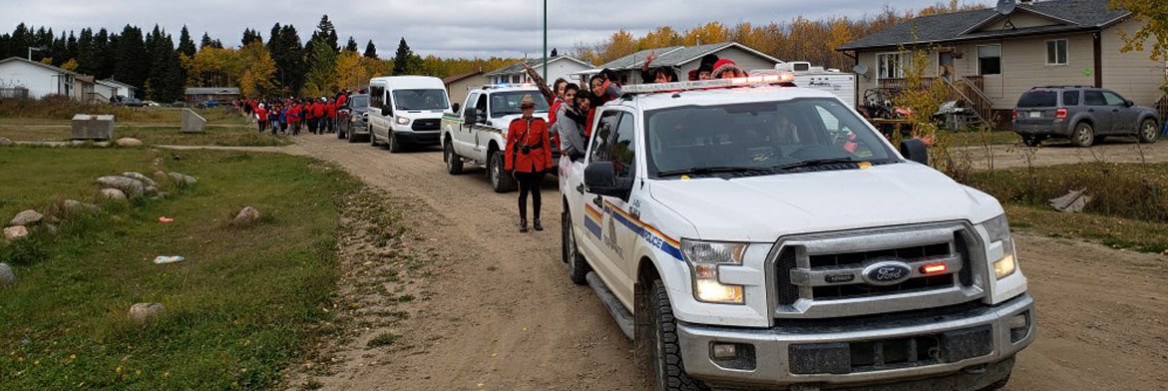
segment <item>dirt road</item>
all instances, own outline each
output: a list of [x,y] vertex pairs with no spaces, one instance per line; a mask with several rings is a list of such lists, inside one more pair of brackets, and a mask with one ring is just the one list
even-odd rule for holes
[[998,145],[965,147],[960,149],[959,156],[969,159],[974,169],[982,170],[990,168],[1005,168],[1026,167],[1028,163],[1038,166],[1095,162],[1122,163],[1143,163],[1168,162],[1168,139],[1152,144],[1138,144],[1131,138],[1125,137],[1105,140],[1090,148],[1080,148],[1064,141],[1048,141],[1038,148],[1030,148],[1019,145]]
[[[438,150],[398,154],[360,144],[348,144],[331,136],[301,136],[296,146],[282,147],[282,152],[304,154],[331,161],[385,192],[390,200],[409,200],[405,213],[420,214],[410,231],[427,238],[437,256],[425,311],[398,325],[403,341],[400,349],[369,350],[357,343],[327,375],[315,378],[327,390],[649,390],[645,373],[633,365],[631,344],[622,334],[589,288],[571,285],[559,257],[559,206],[554,186],[545,186],[544,232],[521,235],[516,231],[515,194],[494,194],[478,169],[457,177],[446,175]],[[1021,234],[1017,239],[1023,266],[1038,304],[1039,340],[1021,355],[1008,390],[1161,390],[1168,382],[1168,257],[1119,251],[1097,245]]]

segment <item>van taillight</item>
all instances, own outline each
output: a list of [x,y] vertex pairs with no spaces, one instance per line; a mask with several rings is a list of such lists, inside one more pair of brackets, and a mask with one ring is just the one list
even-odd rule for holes
[[1061,119],[1065,119],[1068,115],[1068,110],[1065,108],[1058,108],[1056,112],[1056,118]]

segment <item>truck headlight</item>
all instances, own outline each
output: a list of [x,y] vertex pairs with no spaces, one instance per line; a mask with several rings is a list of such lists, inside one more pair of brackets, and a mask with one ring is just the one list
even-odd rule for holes
[[694,284],[693,290],[695,299],[701,302],[728,304],[744,304],[743,286],[722,284],[719,280],[718,269],[720,265],[741,265],[747,247],[746,243],[711,242],[699,241],[683,239],[681,244],[683,257],[690,266]]
[[407,125],[411,122],[408,118],[400,116],[396,116],[396,123],[399,125]]
[[1003,254],[1001,258],[993,261],[992,265],[995,273],[996,279],[1001,279],[1014,273],[1017,269],[1017,258],[1013,240],[1010,234],[1008,222],[1004,214],[983,223],[989,237],[990,244],[996,243],[1000,242],[1003,250]]

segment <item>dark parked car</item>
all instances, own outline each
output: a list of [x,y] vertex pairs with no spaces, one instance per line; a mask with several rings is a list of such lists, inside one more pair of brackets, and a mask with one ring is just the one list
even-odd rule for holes
[[1136,106],[1129,100],[1110,90],[1079,86],[1035,87],[1022,95],[1013,114],[1013,128],[1022,138],[1026,145],[1035,146],[1050,137],[1067,138],[1080,147],[1088,147],[1107,136],[1136,136],[1141,143],[1153,143],[1159,134],[1157,114],[1154,109]]
[[369,107],[370,97],[366,94],[356,94],[350,96],[346,101],[344,106],[338,112],[338,138],[342,139],[347,138],[351,144],[357,141],[358,135],[363,135],[368,138],[369,132],[366,114]]

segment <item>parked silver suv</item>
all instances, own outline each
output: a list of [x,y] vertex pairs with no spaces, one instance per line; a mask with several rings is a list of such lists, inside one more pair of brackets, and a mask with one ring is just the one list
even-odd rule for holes
[[1151,143],[1155,141],[1159,130],[1156,111],[1150,108],[1135,106],[1133,102],[1110,90],[1079,86],[1034,87],[1022,95],[1013,113],[1013,128],[1028,146],[1036,146],[1046,139],[1053,137],[1068,138],[1075,144],[1082,147],[1088,147],[1107,136],[1137,136],[1140,143]]

